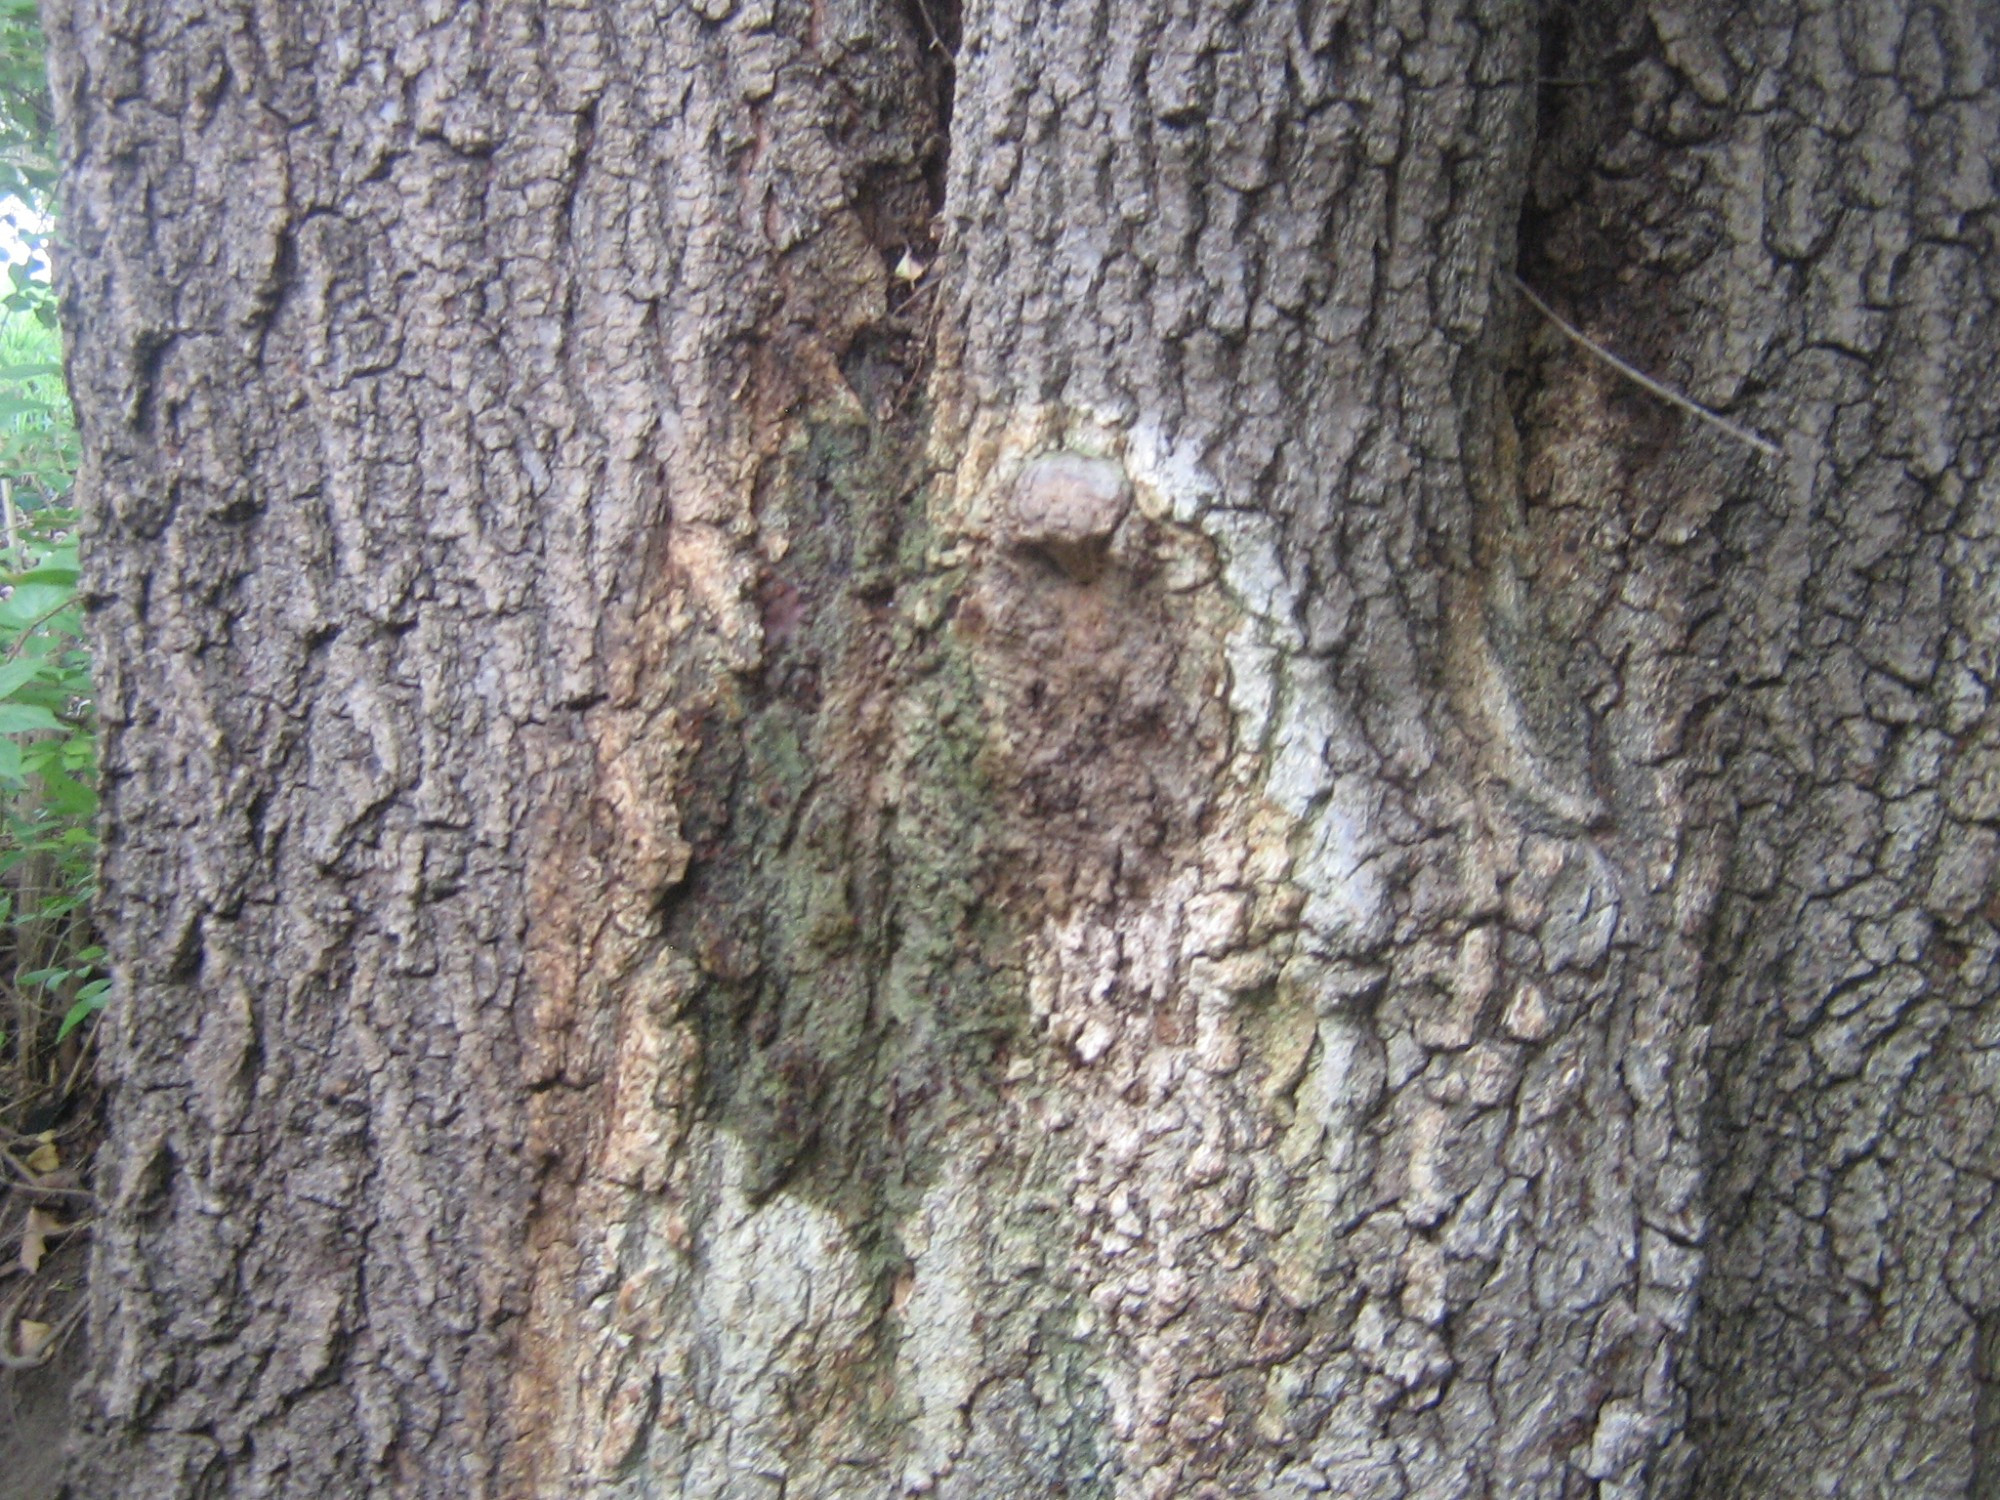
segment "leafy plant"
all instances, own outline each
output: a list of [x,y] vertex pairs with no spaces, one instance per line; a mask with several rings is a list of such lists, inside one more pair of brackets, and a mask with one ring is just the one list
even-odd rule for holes
[[52,202],[58,174],[46,70],[46,49],[39,21],[37,0],[0,0],[0,196],[16,198],[26,205],[45,207]]
[[107,1001],[108,988],[88,911],[94,893],[96,744],[89,656],[82,639],[74,517],[69,502],[76,436],[60,378],[52,371],[55,335],[32,316],[16,312],[0,328],[0,565],[0,790],[0,976],[12,967],[14,1086],[9,1092],[17,1103],[59,1080],[42,1071],[48,1054]]
[[0,1104],[25,1105],[75,1070],[64,1045],[107,1001],[110,986],[89,917],[95,877],[96,742],[90,669],[77,596],[76,518],[69,498],[77,461],[77,434],[62,374],[57,309],[47,261],[57,175],[43,41],[34,0],[0,0],[0,239],[13,249],[0,290],[0,1001],[12,1001],[5,1043],[13,1075]]
[[[7,263],[7,285],[0,306],[8,314],[25,314],[51,330],[58,325],[57,301],[49,282],[48,247],[52,232],[59,173],[53,118],[46,73],[46,51],[35,0],[0,0],[0,224],[6,225],[6,238],[18,243],[24,253]],[[8,399],[0,395],[0,414]]]

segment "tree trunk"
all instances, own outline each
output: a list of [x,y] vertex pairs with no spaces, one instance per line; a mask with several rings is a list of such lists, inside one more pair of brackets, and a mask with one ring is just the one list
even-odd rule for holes
[[[884,0],[315,5],[47,0],[69,161],[67,287],[105,736],[105,918],[118,971],[78,1496],[1569,1496],[2000,1495],[1996,941],[2000,270],[2000,14],[1982,0],[1810,7],[1701,0],[1133,6]],[[1583,345],[1585,336],[1727,418],[1731,430],[1657,399]]]

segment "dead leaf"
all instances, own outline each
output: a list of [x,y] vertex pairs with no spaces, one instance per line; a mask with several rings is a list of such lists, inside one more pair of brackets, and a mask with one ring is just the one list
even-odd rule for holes
[[34,1359],[45,1350],[53,1335],[53,1325],[35,1320],[24,1319],[19,1322],[17,1330],[17,1343],[22,1356]]
[[55,1144],[55,1131],[44,1131],[37,1139],[39,1143],[25,1159],[25,1165],[31,1171],[38,1174],[45,1174],[57,1170],[60,1166],[60,1155]]
[[23,1234],[20,1256],[21,1270],[31,1275],[37,1271],[47,1251],[47,1236],[60,1232],[62,1226],[53,1213],[38,1207],[29,1208]]

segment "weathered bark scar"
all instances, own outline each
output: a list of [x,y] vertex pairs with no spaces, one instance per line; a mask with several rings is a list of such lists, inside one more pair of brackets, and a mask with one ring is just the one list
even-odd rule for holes
[[1151,885],[1175,874],[1217,811],[1229,742],[1222,640],[1226,633],[1212,544],[1198,533],[1172,523],[1156,496],[1133,510],[1128,479],[1118,459],[1057,451],[1030,456],[1014,475],[993,475],[984,486],[1001,493],[968,543],[975,559],[951,623],[978,696],[984,743],[981,756],[1006,875],[988,900],[1033,922],[1066,916],[1073,906],[1144,897]]
[[[673,781],[691,862],[661,908],[658,936],[604,984],[619,1026],[596,1126],[585,1125],[564,1234],[571,1286],[543,1282],[554,1394],[532,1397],[563,1424],[538,1482],[679,1485],[685,1493],[728,1493],[737,1445],[756,1441],[795,1483],[822,1494],[930,1486],[959,1466],[969,1394],[998,1367],[1026,1380],[1089,1378],[1068,1407],[1047,1413],[1045,1480],[1082,1491],[1109,1481],[1100,1408],[1119,1399],[1078,1351],[1091,1345],[1102,1233],[1081,1223],[1063,1240],[1039,1231],[1005,1253],[1030,1255],[1020,1306],[989,1322],[982,1351],[938,1298],[994,1274],[979,1219],[1019,1217],[1004,1182],[1066,1219],[1104,1167],[1102,1132],[1144,1129],[1126,1105],[1136,1069],[1163,1047],[1226,1080],[1244,1056],[1236,1000],[1277,984],[1283,951],[1249,951],[1293,930],[1304,897],[1285,882],[1287,819],[1268,815],[1261,852],[1245,826],[1261,812],[1262,751],[1233,721],[1224,649],[1242,614],[1222,584],[1214,540],[1172,517],[1156,473],[1127,474],[1125,454],[1077,451],[1041,421],[988,474],[910,488],[911,452],[863,421],[821,414],[774,463],[758,493],[760,652]],[[1227,1086],[1197,1090],[1214,1132],[1244,1109]],[[609,932],[618,908],[568,901]],[[985,1139],[986,1171],[967,1168],[967,1139]]]
[[[943,130],[935,42],[888,4],[825,14],[742,12],[673,30],[669,50],[618,76],[596,108],[596,138],[643,129],[646,89],[685,73],[691,91],[674,106],[688,150],[649,158],[668,184],[657,201],[625,177],[604,184],[605,214],[662,213],[676,222],[666,297],[655,306],[655,401],[668,415],[642,431],[634,554],[595,634],[600,686],[580,715],[582,781],[545,810],[527,942],[537,965],[529,1149],[542,1183],[526,1247],[534,1272],[513,1396],[512,1483],[545,1494],[728,1461],[706,1435],[796,1403],[823,1416],[870,1401],[831,1370],[798,1375],[825,1390],[824,1403],[761,1385],[732,1399],[708,1385],[742,1378],[711,1362],[716,1301],[699,1296],[700,1270],[772,1221],[755,1213],[835,1129],[826,1080],[860,1054],[880,912],[866,892],[883,827],[871,758],[903,652],[886,639],[901,533],[922,472],[910,459],[927,324],[906,269],[933,260],[933,181]],[[813,1294],[823,1311],[843,1306],[833,1278]],[[874,1275],[856,1283],[855,1307],[876,1297]]]

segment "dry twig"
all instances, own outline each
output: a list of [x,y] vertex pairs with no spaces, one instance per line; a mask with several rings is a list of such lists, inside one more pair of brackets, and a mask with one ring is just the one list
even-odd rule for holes
[[1560,315],[1517,274],[1508,271],[1507,278],[1526,300],[1567,337],[1608,366],[1656,396],[1686,411],[1773,460],[1781,458],[1780,448],[1764,437],[1704,406],[1645,373],[1605,348]]

